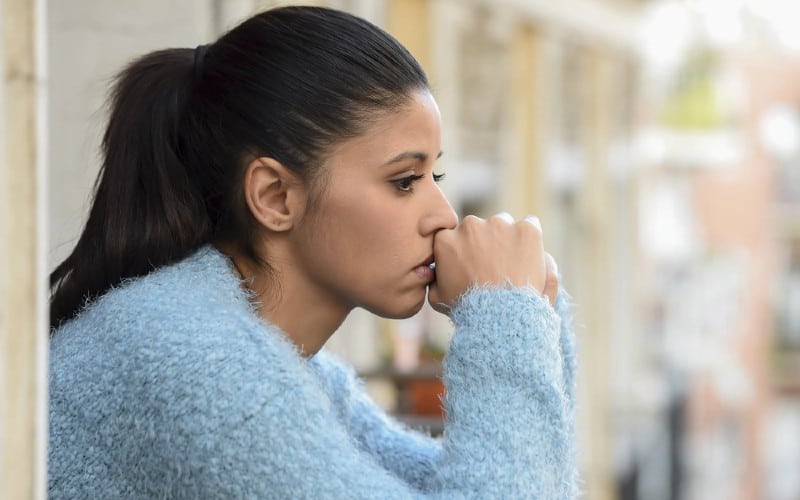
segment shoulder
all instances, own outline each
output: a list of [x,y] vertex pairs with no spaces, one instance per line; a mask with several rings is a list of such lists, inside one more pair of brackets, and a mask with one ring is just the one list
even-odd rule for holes
[[186,258],[174,264],[162,267],[145,276],[130,280],[111,290],[88,307],[80,316],[88,316],[87,321],[98,316],[120,315],[128,321],[136,322],[138,318],[145,320],[163,320],[178,319],[191,322],[193,317],[205,320],[207,315],[242,316],[254,315],[247,294],[235,274],[228,258],[210,246],[205,246]]
[[115,379],[116,384],[98,389],[128,392],[151,388],[177,399],[222,390],[234,398],[245,398],[247,390],[266,387],[263,382],[270,379],[277,385],[292,384],[289,373],[302,371],[297,351],[278,329],[262,321],[256,314],[225,256],[206,247],[177,264],[163,267],[146,276],[130,281],[107,293],[54,333],[50,347],[52,380],[59,391],[60,383],[84,388],[98,384],[98,380]]
[[[181,262],[130,282],[105,295],[53,334],[50,357],[50,459],[54,484],[75,479],[89,463],[113,464],[120,484],[132,480],[143,492],[152,487],[198,488],[218,479],[222,488],[234,487],[251,488],[253,479],[236,470],[226,470],[227,464],[242,460],[254,467],[270,458],[269,442],[275,435],[291,431],[293,424],[329,409],[312,372],[293,344],[276,328],[262,321],[253,311],[236,278],[214,255]],[[152,477],[163,478],[162,484],[152,484]],[[263,439],[266,444],[255,446],[253,439]],[[252,432],[257,423],[259,436]]]
[[210,247],[203,247],[182,261],[155,270],[148,275],[125,281],[90,303],[72,320],[62,326],[53,333],[53,344],[58,345],[69,339],[99,340],[103,338],[126,337],[133,334],[137,337],[177,335],[184,331],[203,326],[205,331],[213,333],[222,324],[250,320],[254,315],[246,295],[232,271],[226,257]]

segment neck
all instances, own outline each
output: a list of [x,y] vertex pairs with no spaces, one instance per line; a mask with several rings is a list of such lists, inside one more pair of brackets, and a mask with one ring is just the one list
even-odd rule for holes
[[296,345],[303,356],[310,357],[317,353],[341,324],[352,308],[336,302],[322,292],[321,288],[315,285],[293,264],[291,259],[281,258],[270,258],[271,271],[267,271],[261,266],[229,246],[220,245],[220,249],[232,259],[234,264],[247,286],[259,298],[258,314],[265,321],[281,329],[292,343]]

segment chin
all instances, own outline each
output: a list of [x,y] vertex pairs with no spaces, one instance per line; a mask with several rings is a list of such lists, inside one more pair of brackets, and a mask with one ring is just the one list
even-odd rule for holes
[[378,316],[389,319],[405,319],[413,316],[420,311],[425,301],[425,295],[423,294],[422,298],[410,304],[399,301],[391,304],[366,304],[362,306],[365,309]]

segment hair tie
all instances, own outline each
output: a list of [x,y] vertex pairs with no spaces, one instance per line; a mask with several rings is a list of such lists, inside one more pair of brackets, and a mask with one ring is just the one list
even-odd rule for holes
[[194,53],[194,64],[193,62],[195,80],[199,80],[202,75],[205,57],[207,51],[211,44],[205,44],[196,46]]

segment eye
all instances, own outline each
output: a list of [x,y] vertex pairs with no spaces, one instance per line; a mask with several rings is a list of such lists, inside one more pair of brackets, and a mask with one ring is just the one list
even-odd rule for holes
[[433,180],[438,183],[444,179],[446,175],[445,173],[439,174],[434,173],[433,176]]
[[403,192],[412,192],[414,183],[422,179],[424,177],[421,175],[410,175],[400,179],[390,181],[395,185],[397,189]]

